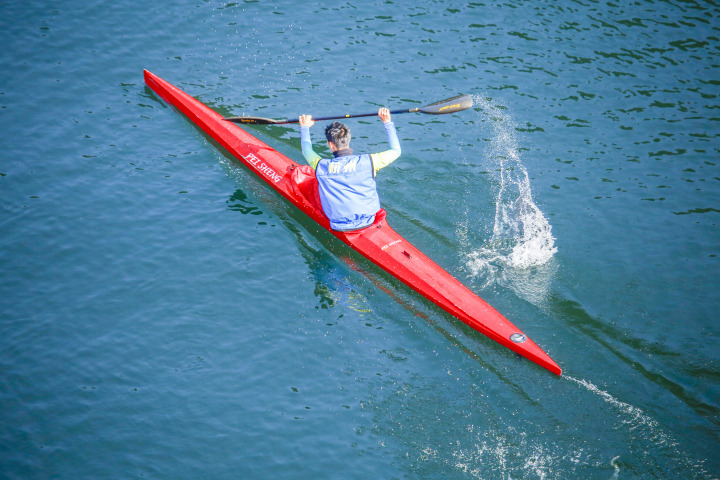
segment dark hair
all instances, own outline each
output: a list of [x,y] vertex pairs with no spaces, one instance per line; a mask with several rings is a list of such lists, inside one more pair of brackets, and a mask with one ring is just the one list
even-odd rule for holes
[[325,131],[325,135],[328,142],[332,142],[338,149],[348,148],[351,138],[350,129],[345,125],[336,121],[326,127]]

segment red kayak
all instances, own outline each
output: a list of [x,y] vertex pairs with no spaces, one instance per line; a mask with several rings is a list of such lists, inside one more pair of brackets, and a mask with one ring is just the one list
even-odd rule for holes
[[561,375],[561,369],[549,356],[507,319],[403,238],[388,225],[384,209],[379,211],[373,224],[361,230],[353,232],[343,232],[333,231],[321,208],[315,175],[311,167],[298,164],[251,135],[234,123],[223,120],[223,116],[169,83],[149,72],[144,71],[146,84],[168,103],[176,108],[284,197],[324,228],[369,260],[441,308],[488,337],[556,374]]

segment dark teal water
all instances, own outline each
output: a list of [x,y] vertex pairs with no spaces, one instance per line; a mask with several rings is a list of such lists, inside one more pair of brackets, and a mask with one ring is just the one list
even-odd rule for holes
[[[9,479],[106,478],[700,479],[720,478],[720,265],[720,79],[720,7],[713,2],[669,1],[385,2],[94,2],[0,2],[0,267],[0,477]],[[465,92],[476,96],[473,110],[450,116],[396,115],[404,155],[379,176],[381,196],[392,226],[518,325],[561,365],[565,376],[556,377],[459,324],[335,242],[225,154],[143,85],[145,67],[224,113],[287,117],[418,106]],[[290,157],[301,159],[297,127],[256,127],[251,131]],[[356,150],[382,148],[384,139],[377,120],[351,120]]]

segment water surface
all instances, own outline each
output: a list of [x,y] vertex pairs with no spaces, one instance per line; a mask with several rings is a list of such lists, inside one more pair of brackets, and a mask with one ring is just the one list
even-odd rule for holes
[[[720,354],[718,350],[720,178],[718,132],[719,7],[710,2],[616,2],[572,1],[319,3],[187,1],[172,5],[132,2],[87,4],[71,0],[54,5],[9,1],[0,3],[0,108],[3,134],[0,141],[0,339],[0,475],[4,478],[438,478],[527,479],[719,478]],[[277,118],[420,106],[464,92],[476,98],[474,109],[450,116],[396,115],[404,155],[378,177],[381,197],[393,227],[519,326],[559,363],[565,374],[559,378],[520,358],[444,314],[322,232],[145,87],[141,71],[147,68],[225,114],[247,114]],[[292,158],[301,159],[296,126],[255,127],[251,132]],[[350,120],[356,150],[385,148],[378,120]]]

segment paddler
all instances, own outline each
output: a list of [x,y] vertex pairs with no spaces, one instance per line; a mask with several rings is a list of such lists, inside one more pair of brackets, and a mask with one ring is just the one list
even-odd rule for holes
[[378,114],[385,128],[390,149],[379,153],[355,155],[349,145],[351,137],[350,130],[346,125],[336,121],[326,127],[325,132],[328,148],[333,152],[333,159],[324,159],[315,153],[312,147],[310,129],[315,123],[311,115],[301,115],[299,118],[302,152],[307,162],[315,171],[319,186],[319,192],[323,210],[328,218],[333,229],[339,231],[350,231],[362,229],[372,224],[380,207],[375,178],[376,172],[396,160],[402,154],[395,127],[391,119],[391,114],[388,108],[380,108]]

